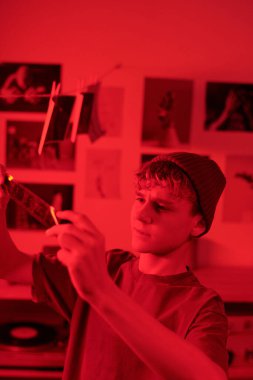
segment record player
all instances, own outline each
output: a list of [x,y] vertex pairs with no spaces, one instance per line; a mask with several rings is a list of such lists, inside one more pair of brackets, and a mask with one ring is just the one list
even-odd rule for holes
[[65,354],[68,338],[69,328],[67,322],[49,307],[43,304],[34,302],[30,299],[20,298],[21,299],[6,298],[2,298],[0,293],[0,379],[5,380],[9,379],[13,380],[20,379],[61,379],[64,363]]

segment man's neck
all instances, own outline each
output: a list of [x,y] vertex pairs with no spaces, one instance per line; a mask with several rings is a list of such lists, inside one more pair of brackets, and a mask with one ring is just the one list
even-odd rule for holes
[[173,275],[185,272],[188,265],[189,267],[192,257],[191,257],[193,247],[191,243],[189,243],[181,247],[177,250],[169,253],[160,255],[151,253],[141,253],[139,257],[139,270],[146,274],[151,274],[163,276],[168,275]]

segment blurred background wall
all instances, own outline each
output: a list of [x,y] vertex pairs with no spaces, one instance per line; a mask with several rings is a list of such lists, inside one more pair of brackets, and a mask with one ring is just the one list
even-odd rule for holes
[[[107,134],[92,144],[86,135],[79,136],[76,148],[75,169],[71,171],[59,171],[13,168],[11,171],[19,181],[26,183],[65,184],[74,185],[74,209],[86,213],[107,236],[107,248],[119,247],[130,249],[129,213],[133,197],[133,174],[139,165],[143,154],[155,154],[172,150],[189,150],[209,155],[217,161],[225,173],[229,170],[228,163],[232,159],[243,160],[246,156],[250,170],[253,141],[253,134],[249,132],[212,132],[204,130],[206,82],[253,83],[253,39],[252,18],[253,4],[251,0],[215,0],[211,1],[191,0],[124,1],[108,0],[79,1],[75,0],[55,1],[10,0],[0,3],[0,62],[22,62],[56,64],[62,64],[62,89],[67,92],[76,88],[77,81],[102,76],[119,63],[123,66],[104,76],[102,86],[113,88],[122,97],[120,119],[120,131],[117,135]],[[190,137],[188,142],[165,147],[144,145],[141,140],[144,104],[145,78],[166,78],[193,81],[193,90]],[[196,265],[234,265],[247,266],[253,264],[252,245],[253,241],[251,213],[248,217],[224,220],[224,196],[217,210],[215,225],[207,236],[199,243],[198,256],[195,260]],[[93,163],[100,154],[109,152],[109,162],[118,162],[117,173],[109,163],[106,170],[116,174],[115,184],[108,197],[99,196],[90,190],[89,155],[93,155]],[[54,244],[44,237],[44,231],[12,229],[12,234],[20,248],[30,252],[39,251],[43,245]],[[43,120],[44,114],[1,112],[0,141],[1,146],[0,161],[6,164],[6,120]],[[238,200],[243,196],[239,191]],[[117,94],[113,104],[117,104]]]

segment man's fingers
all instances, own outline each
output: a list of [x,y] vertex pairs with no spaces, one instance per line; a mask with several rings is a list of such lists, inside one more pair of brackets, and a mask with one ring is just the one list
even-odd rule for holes
[[62,233],[58,235],[58,239],[61,247],[68,250],[76,250],[81,248],[79,247],[83,247],[83,243],[78,237],[68,233]]
[[58,259],[63,265],[68,266],[69,263],[71,258],[71,252],[69,250],[65,249],[62,248],[57,251],[57,257]]
[[98,232],[97,228],[96,227],[91,221],[88,217],[80,213],[75,212],[70,210],[65,210],[63,211],[59,211],[55,214],[61,219],[64,219],[69,221],[71,222],[79,228],[81,229],[93,231],[91,230]]
[[84,241],[85,237],[87,239],[89,236],[92,237],[94,236],[94,233],[86,229],[87,230],[83,229],[82,230],[76,227],[75,225],[71,224],[58,224],[46,230],[46,235],[50,237],[58,237],[61,235],[66,234],[74,236],[81,241]]
[[82,242],[74,236],[66,233],[63,233],[58,237],[61,248],[57,252],[57,256],[60,262],[61,261],[64,265],[68,266],[75,261],[75,253],[80,251],[81,248],[83,250],[84,247]]

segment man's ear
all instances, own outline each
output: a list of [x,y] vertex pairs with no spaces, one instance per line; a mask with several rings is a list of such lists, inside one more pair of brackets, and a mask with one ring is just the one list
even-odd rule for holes
[[191,233],[192,238],[193,237],[197,237],[201,235],[205,232],[206,228],[206,224],[202,215],[200,214],[196,214],[194,217],[193,225]]

